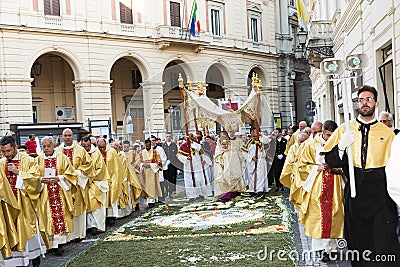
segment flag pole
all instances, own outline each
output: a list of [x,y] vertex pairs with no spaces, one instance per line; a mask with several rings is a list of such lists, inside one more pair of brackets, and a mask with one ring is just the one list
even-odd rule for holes
[[[202,155],[199,150],[200,162],[201,160],[201,162],[204,179],[205,181],[205,185],[207,186],[208,184],[205,171],[203,159]],[[193,109],[194,125],[195,123],[196,136],[197,138],[197,134],[200,133],[198,126],[197,120],[196,109]],[[199,81],[198,86],[198,94],[199,96],[203,95],[203,87],[201,83]],[[190,84],[189,91],[191,90],[191,82]],[[196,139],[200,142],[198,139],[198,138]]]
[[189,157],[191,173],[192,179],[193,187],[196,187],[194,172],[192,159],[191,152],[191,145],[188,127],[188,122],[186,110],[186,103],[184,93],[184,88],[183,79],[181,73],[179,73],[179,76],[178,80],[181,98],[182,100],[182,108],[184,116],[184,121],[186,136],[186,141],[188,145],[189,149]]
[[256,193],[257,183],[257,177],[258,157],[258,152],[259,134],[259,123],[258,119],[259,107],[259,102],[258,85],[259,81],[258,77],[259,76],[254,73],[253,74],[252,81],[253,89],[257,94],[257,99],[255,119],[256,138],[255,143],[255,153],[254,160],[255,158],[254,181],[254,193]]

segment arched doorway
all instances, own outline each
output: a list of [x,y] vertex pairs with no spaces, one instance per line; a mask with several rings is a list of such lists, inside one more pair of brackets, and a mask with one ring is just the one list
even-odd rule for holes
[[164,115],[166,130],[170,132],[175,136],[180,136],[184,134],[184,132],[182,128],[181,109],[180,105],[182,101],[180,93],[178,79],[180,73],[185,83],[187,82],[187,76],[183,66],[184,63],[181,61],[172,61],[168,63],[163,72],[164,92]]
[[207,72],[206,77],[206,84],[208,85],[207,90],[207,96],[210,98],[216,99],[225,98],[225,93],[223,88],[224,84],[224,79],[223,75],[220,70],[216,64],[212,64],[214,65],[211,65]]
[[[110,79],[113,81],[111,85],[111,97],[112,119],[112,131],[115,139],[132,141],[139,140],[144,140],[145,120],[144,116],[143,93],[140,87],[140,83],[142,83],[142,74],[137,64],[128,58],[119,58],[114,64],[111,70]],[[132,120],[132,125],[128,131],[127,131],[125,118],[129,115]]]
[[252,89],[253,91],[252,80],[253,74],[256,74],[264,86],[266,85],[266,80],[263,74],[262,70],[257,67],[253,68],[251,70],[248,74],[247,84],[248,86],[248,93],[249,95]]
[[33,123],[73,122],[77,121],[76,116],[76,99],[73,81],[75,80],[73,71],[70,65],[63,57],[53,53],[46,53],[37,58],[31,69],[31,77],[33,80],[31,85],[32,97],[32,101]]

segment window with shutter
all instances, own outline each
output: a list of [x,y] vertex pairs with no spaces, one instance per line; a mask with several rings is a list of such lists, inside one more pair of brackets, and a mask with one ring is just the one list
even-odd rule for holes
[[60,16],[60,1],[58,0],[44,0],[44,14],[47,15],[56,16]]
[[254,42],[258,42],[259,41],[258,38],[258,20],[255,18],[251,18],[251,37]]
[[122,23],[129,24],[133,24],[133,22],[132,9],[129,7],[120,2],[120,22]]
[[170,1],[170,22],[171,26],[181,27],[180,9],[180,3]]

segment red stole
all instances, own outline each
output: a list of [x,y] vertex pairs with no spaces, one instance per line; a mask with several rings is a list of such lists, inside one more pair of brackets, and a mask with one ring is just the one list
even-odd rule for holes
[[67,149],[63,148],[63,152],[65,156],[66,155],[69,159],[72,165],[73,165],[73,150],[74,150],[73,148],[69,149]]
[[321,238],[330,238],[331,235],[332,219],[333,193],[334,193],[334,176],[333,172],[329,169],[330,170],[324,170],[322,174],[322,184],[320,200],[321,208]]
[[[65,219],[64,215],[64,211],[62,198],[60,192],[60,187],[57,182],[47,184],[48,198],[50,206],[50,210],[52,218],[53,226],[55,235],[60,234],[67,233],[67,228]],[[53,158],[49,159],[44,159],[44,167],[49,168],[56,169],[56,176],[57,174],[57,158]]]
[[107,152],[101,152],[102,155],[104,160],[104,162],[107,166]]
[[[10,185],[14,194],[14,195],[18,201],[18,189],[14,186],[16,186],[17,176],[17,175],[13,173],[8,171],[8,164],[6,164],[5,167],[5,172]],[[19,170],[20,161],[18,160],[12,160],[12,162]]]
[[[152,163],[156,163],[156,151],[157,150],[153,149],[152,159],[144,160],[143,158],[142,151],[140,151],[140,157],[141,163],[149,164]],[[144,168],[143,168],[141,173],[143,178],[144,183],[146,183],[146,176],[144,170]],[[156,173],[154,173],[154,178],[157,178]]]

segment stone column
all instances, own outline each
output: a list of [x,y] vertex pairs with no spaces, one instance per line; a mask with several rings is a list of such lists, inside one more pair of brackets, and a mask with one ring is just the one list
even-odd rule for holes
[[165,82],[147,81],[141,84],[143,90],[144,114],[145,118],[145,139],[153,135],[163,138],[165,134],[166,130],[165,129],[163,97],[163,87]]
[[31,123],[33,122],[32,103],[31,84],[32,78],[13,78],[5,76],[0,77],[0,130],[3,135],[10,130],[9,124]]
[[88,128],[88,119],[93,120],[107,120],[112,117],[111,100],[111,95],[110,86],[113,80],[77,80],[72,82],[75,86],[76,104],[76,120],[83,123]]

